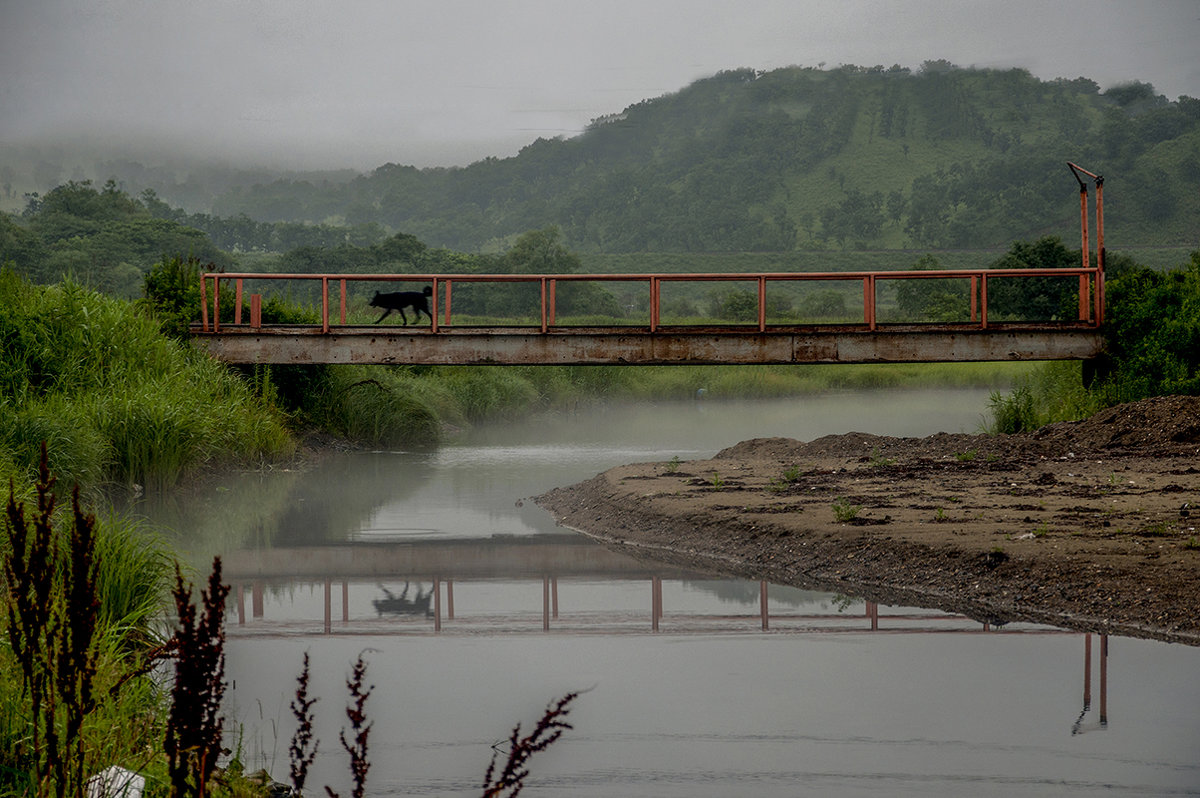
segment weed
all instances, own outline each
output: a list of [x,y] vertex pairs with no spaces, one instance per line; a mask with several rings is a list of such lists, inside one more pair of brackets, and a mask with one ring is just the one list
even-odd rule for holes
[[713,490],[720,491],[725,486],[725,482],[721,477],[718,472],[714,471],[711,483]]
[[1182,545],[1185,550],[1200,550],[1200,541],[1198,541],[1197,537],[1193,535]]
[[207,590],[200,591],[204,614],[198,618],[197,607],[191,603],[192,586],[184,583],[180,569],[176,566],[176,585],[173,592],[180,623],[170,644],[176,660],[171,708],[164,748],[167,758],[172,798],[187,796],[204,796],[220,756],[222,726],[221,703],[226,685],[224,681],[224,609],[229,587],[221,583],[221,562],[218,556],[213,562]]
[[767,489],[769,492],[776,493],[780,493],[784,491],[789,487],[789,483],[780,479],[772,478],[768,482]]
[[873,447],[869,460],[870,467],[888,467],[894,464],[894,459],[883,457],[879,447]]
[[832,507],[836,520],[840,522],[848,522],[854,520],[858,515],[861,510],[861,506],[853,505],[844,497],[839,497],[832,505]]
[[1033,530],[1033,534],[1036,538],[1040,538],[1045,536],[1051,531],[1048,523],[1043,523]]
[[971,449],[963,452],[956,452],[955,455],[956,460],[960,462],[969,462],[975,460],[977,453],[977,449]]
[[5,528],[10,544],[2,559],[0,570],[9,589],[5,600],[9,643],[19,665],[24,692],[30,697],[32,720],[32,746],[35,782],[39,796],[53,786],[56,795],[82,794],[87,764],[82,731],[86,717],[96,709],[93,686],[98,656],[95,544],[95,518],[80,511],[78,486],[72,494],[73,523],[67,551],[61,549],[53,528],[55,478],[50,475],[46,448],[43,443],[37,486],[37,509],[30,525],[26,521],[24,504],[18,504],[11,489],[6,509]]
[[313,718],[312,707],[319,698],[308,698],[308,689],[310,674],[310,663],[308,651],[304,653],[302,672],[297,679],[297,691],[290,707],[298,725],[289,747],[290,777],[294,794],[298,796],[302,795],[308,772],[314,760],[320,744],[313,738]]
[[508,756],[502,769],[497,773],[496,768],[499,751],[498,746],[486,771],[483,787],[483,798],[498,798],[503,795],[515,796],[520,793],[529,774],[527,763],[533,754],[544,750],[559,739],[564,731],[574,727],[564,720],[569,713],[569,706],[579,694],[572,691],[547,707],[532,733],[524,737],[520,737],[520,723],[515,726],[508,740],[509,746]]
[[1167,537],[1173,535],[1173,530],[1170,524],[1164,521],[1158,521],[1146,525],[1137,531],[1139,535],[1150,537]]
[[798,481],[801,475],[800,467],[794,465],[783,472],[782,479],[789,483]]
[[679,456],[675,454],[666,466],[667,473],[672,474],[677,471],[681,463]]
[[[366,722],[365,705],[374,686],[363,688],[366,666],[361,652],[346,683],[353,702],[346,707],[346,713],[354,733],[353,743],[347,740],[344,729],[339,731],[339,737],[344,750],[349,754],[351,773],[354,781],[353,798],[361,798],[365,793],[365,783],[369,768],[367,756],[369,733],[373,724]],[[338,798],[338,794],[327,786],[326,791],[330,798]]]
[[944,522],[947,518],[944,508],[938,507],[935,512],[935,521],[940,522]]

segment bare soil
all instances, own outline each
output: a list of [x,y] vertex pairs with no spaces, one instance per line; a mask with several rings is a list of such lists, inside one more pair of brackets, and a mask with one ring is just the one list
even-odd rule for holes
[[853,433],[804,442],[776,437],[744,441],[704,461],[638,463],[612,469],[582,483],[554,490],[537,498],[561,523],[635,555],[711,571],[851,594],[884,603],[937,607],[994,623],[1021,620],[1091,631],[1200,645],[1200,426],[1200,397],[1162,397],[1110,408],[1085,421],[1053,424],[1030,434],[1004,436],[940,434],[925,438],[896,438]]

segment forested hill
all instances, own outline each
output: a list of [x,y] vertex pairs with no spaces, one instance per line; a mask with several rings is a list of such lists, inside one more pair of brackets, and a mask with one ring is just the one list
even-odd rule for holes
[[[1200,220],[1200,101],[1186,96],[1171,102],[1144,82],[1103,89],[1089,79],[1042,81],[1022,70],[964,69],[938,60],[913,71],[899,67],[788,68],[765,72],[743,69],[723,72],[668,95],[644,101],[594,122],[579,137],[535,141],[512,158],[490,158],[462,168],[423,169],[391,164],[348,180],[283,179],[224,189],[210,202],[214,218],[381,226],[388,231],[411,234],[431,245],[473,252],[509,242],[523,231],[559,226],[569,247],[582,252],[781,251],[844,248],[1004,248],[1013,240],[1053,235],[1078,239],[1078,189],[1065,163],[1071,160],[1106,177],[1109,246],[1196,245]],[[115,176],[132,192],[149,187]],[[173,192],[154,186],[170,202]]]
[[723,251],[839,247],[987,247],[1050,233],[1074,238],[1078,227],[1078,191],[1065,164],[1069,159],[1106,176],[1111,206],[1109,232],[1113,245],[1192,244],[1200,227],[1200,199],[1193,188],[1200,177],[1200,99],[1169,101],[1142,82],[1101,91],[1090,79],[1040,81],[1023,70],[975,70],[935,61],[918,70],[846,67],[825,71],[807,68],[728,71],[594,122],[583,135],[563,140],[538,140],[510,159],[488,159],[460,169],[419,169],[389,164],[351,182],[334,186],[282,181],[226,194],[214,206],[215,213],[273,220],[342,218],[349,223],[375,222],[439,245],[471,250],[522,231],[557,224],[573,248],[595,251]]

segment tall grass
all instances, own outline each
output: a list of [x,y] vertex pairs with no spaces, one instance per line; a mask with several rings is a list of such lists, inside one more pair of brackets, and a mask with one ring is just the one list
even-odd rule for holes
[[1076,361],[1058,361],[1040,365],[1037,369],[1021,376],[1015,383],[1010,393],[993,392],[989,402],[992,419],[987,431],[994,433],[1009,434],[1030,431],[1049,423],[1078,420],[1088,417],[1107,405],[1103,392],[1087,390],[1082,382],[1082,364]]
[[249,462],[288,454],[294,447],[283,416],[222,365],[161,334],[155,322],[141,315],[131,303],[107,298],[69,282],[47,287],[32,286],[8,271],[0,270],[0,383],[0,447],[20,469],[32,473],[41,441],[47,441],[51,468],[65,481],[92,485],[107,481],[156,487],[172,485],[197,468],[220,461]]

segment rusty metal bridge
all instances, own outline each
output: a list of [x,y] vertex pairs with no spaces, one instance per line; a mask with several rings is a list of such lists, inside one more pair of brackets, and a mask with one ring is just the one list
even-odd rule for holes
[[[1091,359],[1101,354],[1104,284],[1102,267],[1067,269],[1003,269],[733,274],[313,274],[207,273],[201,276],[201,323],[192,327],[193,338],[213,356],[228,362],[288,364],[317,363],[556,365],[609,364],[780,364]],[[1041,278],[1078,281],[1078,313],[1065,320],[998,320],[989,302],[989,285]],[[757,297],[756,319],[740,323],[676,322],[663,309],[663,290],[696,283],[723,283],[748,288],[744,294]],[[901,320],[893,307],[880,302],[881,289],[907,284],[918,289],[927,281],[960,282],[970,300],[959,322],[920,323]],[[592,316],[582,321],[559,314],[559,293],[584,283],[599,284],[621,283],[640,292],[638,317],[597,324]],[[861,309],[835,320],[802,322],[772,313],[772,294],[819,283],[855,297],[861,287]],[[372,324],[361,285],[382,282],[430,288],[429,319],[420,325]],[[246,286],[265,281],[295,288],[299,282],[315,293],[321,321],[314,324],[263,324],[261,293],[251,293],[245,304]],[[477,292],[516,283],[532,298],[523,318],[479,321],[477,317],[451,314],[456,290]]]
[[[200,278],[200,323],[192,327],[193,338],[211,354],[227,362],[290,364],[317,363],[556,365],[615,364],[768,364],[926,362],[1094,359],[1102,353],[1104,309],[1103,177],[1068,162],[1080,191],[1082,262],[1078,269],[1046,268],[725,274],[305,274],[205,273]],[[698,283],[723,283],[754,287],[745,295],[756,296],[756,317],[748,323],[711,323],[664,312],[663,290]],[[1078,281],[1078,306],[1066,319],[1025,319],[1009,305],[997,314],[989,303],[989,284],[1047,279]],[[380,326],[364,317],[360,283],[404,282],[428,292],[428,326]],[[955,322],[913,322],[879,297],[890,287],[894,298],[900,285],[917,291],[930,280],[967,288],[969,315],[963,306]],[[242,311],[246,283],[316,284],[320,315],[319,324],[263,324],[261,293],[250,293],[248,315]],[[558,293],[589,283],[633,285],[636,293],[625,318],[598,321],[599,316],[559,316]],[[840,286],[840,298],[861,291],[861,313],[812,314],[803,320],[776,311],[771,298],[815,286]],[[480,296],[481,291],[512,290],[514,284],[525,290],[530,300],[523,318],[452,317],[453,288]],[[1096,259],[1091,266],[1088,183],[1095,184]],[[351,301],[353,288],[360,288],[359,299]]]

